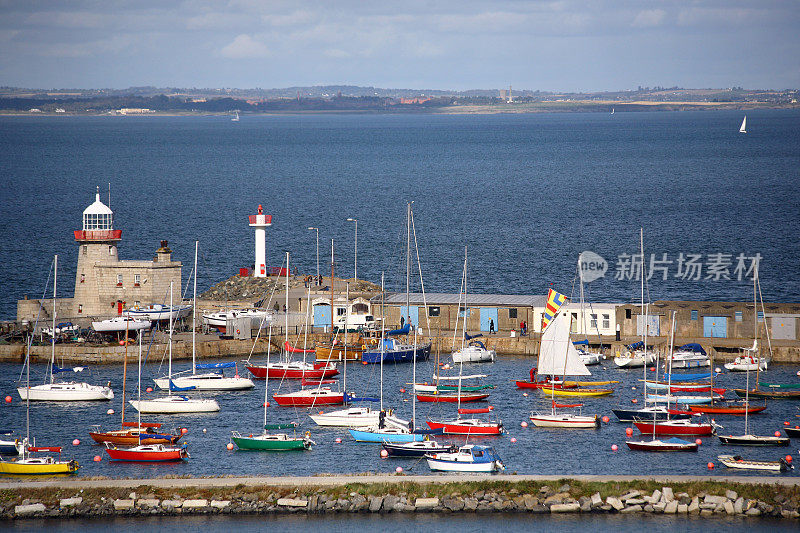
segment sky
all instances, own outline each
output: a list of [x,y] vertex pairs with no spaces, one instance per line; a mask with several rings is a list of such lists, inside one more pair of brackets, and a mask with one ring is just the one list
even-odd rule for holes
[[400,2],[335,0],[123,1],[112,0],[26,1],[0,0],[0,85],[36,88],[124,88],[133,86],[269,88],[337,84],[398,88],[455,90],[513,88],[550,91],[595,91],[635,89],[639,86],[782,89],[800,87],[800,3],[796,0],[634,0],[544,1],[404,0]]

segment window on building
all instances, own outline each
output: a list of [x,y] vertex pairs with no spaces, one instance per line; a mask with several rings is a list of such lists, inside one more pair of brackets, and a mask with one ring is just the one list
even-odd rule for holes
[[337,316],[341,316],[345,315],[346,311],[346,309],[344,308],[337,308]]
[[759,322],[763,322],[764,318],[764,313],[760,311],[758,312],[757,313],[757,321]]
[[629,308],[625,310],[625,318],[627,319],[631,319],[632,314],[630,309]]
[[141,276],[140,274],[134,274],[134,286],[138,287],[140,286]]
[[88,246],[86,245],[85,244],[82,248],[82,253],[85,257],[88,253]]
[[459,317],[469,317],[470,315],[470,309],[468,308],[460,307],[459,310]]
[[598,315],[596,314],[590,314],[590,327],[592,330],[596,330],[598,326],[597,324],[598,320]]
[[440,307],[438,306],[429,306],[428,311],[428,316],[431,317],[439,317],[440,315]]
[[698,320],[698,310],[691,310],[691,320]]
[[122,274],[118,274],[117,277],[117,286],[120,287],[123,285],[123,276]]
[[517,312],[518,312],[517,308],[509,308],[508,311],[510,320],[511,319],[516,319],[518,316]]
[[603,329],[610,329],[610,314],[603,314],[603,320],[602,325]]
[[735,321],[738,322],[742,322],[743,318],[743,312],[741,311],[735,311]]

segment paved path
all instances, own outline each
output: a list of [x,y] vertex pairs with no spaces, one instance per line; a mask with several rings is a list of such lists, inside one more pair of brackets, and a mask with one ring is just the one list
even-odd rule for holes
[[142,486],[148,486],[158,488],[217,488],[234,487],[238,485],[251,486],[308,487],[338,486],[350,483],[363,483],[368,484],[381,483],[398,484],[403,483],[438,484],[477,481],[495,481],[518,482],[523,481],[552,482],[564,479],[587,482],[652,481],[665,484],[674,483],[706,481],[725,483],[760,484],[774,484],[788,486],[800,486],[800,477],[794,476],[696,476],[678,475],[634,476],[590,475],[558,476],[542,475],[499,475],[465,474],[436,475],[430,476],[381,474],[368,476],[346,475],[303,477],[240,477],[206,478],[92,479],[65,478],[33,481],[29,480],[10,480],[0,482],[0,490],[56,487],[67,489],[108,488],[136,488]]

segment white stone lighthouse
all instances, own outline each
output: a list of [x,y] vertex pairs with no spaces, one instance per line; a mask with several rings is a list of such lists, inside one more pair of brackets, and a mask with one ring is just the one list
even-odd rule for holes
[[271,226],[271,215],[264,215],[262,205],[258,205],[258,214],[249,216],[249,226],[255,227],[255,257],[253,277],[267,277],[266,264],[266,260],[265,231],[266,227]]

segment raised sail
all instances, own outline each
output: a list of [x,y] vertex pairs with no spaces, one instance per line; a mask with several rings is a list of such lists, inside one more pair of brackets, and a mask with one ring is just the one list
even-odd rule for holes
[[742,123],[739,130],[740,133],[747,133],[746,130],[746,114],[743,119]]
[[570,329],[570,321],[567,315],[559,313],[546,328],[542,336],[540,352],[538,362],[538,373],[543,374],[573,376],[587,376],[591,374],[582,361],[576,348],[569,339]]

